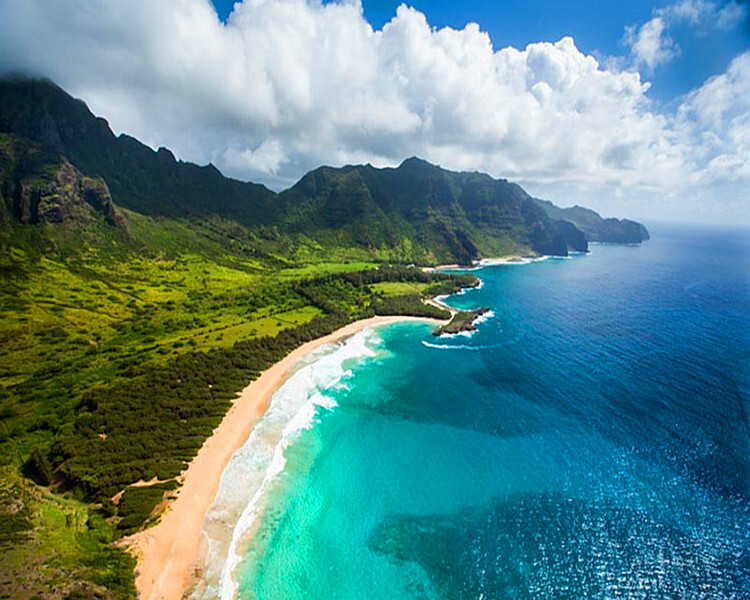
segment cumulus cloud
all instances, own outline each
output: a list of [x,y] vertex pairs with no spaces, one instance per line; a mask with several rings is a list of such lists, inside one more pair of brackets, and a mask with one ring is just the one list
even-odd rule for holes
[[700,88],[689,94],[679,108],[677,119],[677,130],[688,136],[690,145],[701,153],[700,160],[693,170],[691,178],[695,183],[750,182],[750,52],[735,58],[725,73],[711,78]]
[[[0,5],[0,70],[22,70],[50,77],[109,119],[115,131],[125,131],[154,146],[167,145],[181,158],[203,163],[211,161],[229,174],[282,187],[319,164],[369,163],[394,166],[407,156],[418,155],[449,168],[482,170],[542,189],[607,185],[657,191],[681,184],[718,161],[712,172],[738,172],[732,161],[746,140],[741,114],[732,128],[699,108],[700,90],[689,97],[679,119],[654,111],[639,72],[601,63],[580,51],[572,38],[531,44],[524,48],[494,48],[489,36],[473,23],[460,30],[431,27],[423,13],[403,5],[381,30],[372,30],[357,1],[322,3],[316,0],[247,0],[237,4],[226,24],[220,22],[208,0],[71,0],[65,4],[39,0],[7,0]],[[656,39],[653,57],[664,51],[664,29],[649,34]],[[702,126],[708,132],[722,122],[715,139],[699,135]],[[649,51],[641,29],[633,34],[642,37],[644,57]],[[744,62],[736,66],[737,72],[748,70]]]
[[223,154],[223,163],[231,169],[240,171],[249,169],[264,173],[277,174],[281,166],[289,162],[289,160],[280,141],[275,139],[266,139],[254,150],[247,149],[241,150],[237,150],[233,148],[227,148]]

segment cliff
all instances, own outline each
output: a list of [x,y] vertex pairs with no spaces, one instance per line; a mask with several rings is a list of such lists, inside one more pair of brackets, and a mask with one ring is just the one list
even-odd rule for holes
[[573,224],[585,234],[585,238],[589,242],[618,243],[640,243],[649,239],[649,232],[643,224],[628,219],[604,218],[593,210],[579,206],[575,206],[568,208],[562,208],[557,206],[550,201],[535,199],[536,204],[543,209],[549,218],[563,220]]
[[7,224],[12,220],[20,224],[31,225],[44,223],[61,224],[75,221],[79,224],[101,222],[114,227],[123,225],[123,218],[113,202],[106,183],[100,178],[86,177],[63,157],[51,151],[16,136],[0,134],[0,222]]

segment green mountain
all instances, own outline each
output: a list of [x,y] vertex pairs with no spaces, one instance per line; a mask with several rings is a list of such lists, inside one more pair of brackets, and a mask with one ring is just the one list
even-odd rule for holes
[[338,169],[323,167],[307,174],[294,186],[278,196],[284,204],[284,229],[293,232],[307,232],[319,239],[334,240],[338,243],[376,247],[383,244],[403,249],[405,254],[418,247],[439,259],[467,264],[480,257],[535,253],[567,256],[568,250],[586,251],[586,241],[571,226],[549,218],[520,186],[479,173],[461,173],[448,171],[417,158],[410,158],[396,168],[377,169],[371,166],[349,166]]
[[63,155],[86,176],[102,178],[107,184],[115,201],[118,205],[146,215],[175,217],[221,215],[249,224],[268,222],[274,218],[274,193],[261,185],[241,182],[226,178],[212,165],[202,167],[176,160],[169,150],[162,148],[156,152],[130,136],[113,134],[106,120],[94,116],[83,102],[72,97],[54,84],[46,80],[6,79],[0,82],[0,132],[11,134],[36,142]]
[[563,220],[573,224],[584,233],[587,241],[591,242],[614,243],[640,243],[649,239],[649,232],[643,224],[627,219],[603,218],[595,211],[577,205],[569,208],[561,208],[546,200],[535,199],[536,203],[543,209],[550,219]]
[[111,198],[108,188],[102,179],[86,177],[63,157],[55,152],[18,136],[0,133],[0,223],[8,224],[12,218],[22,224],[30,224],[102,221],[112,226],[121,225],[122,218]]
[[539,253],[565,256],[569,250],[586,251],[586,242],[572,227],[548,216],[520,186],[479,173],[458,173],[445,170],[413,157],[395,169],[377,169],[370,166],[322,167],[304,176],[294,187],[278,195],[262,186],[224,178],[214,166],[202,167],[176,160],[169,150],[162,148],[155,152],[127,135],[114,136],[105,120],[92,115],[86,106],[50,82],[17,79],[0,82],[0,132],[35,142],[50,151],[56,151],[87,177],[103,179],[117,205],[148,216],[198,219],[218,216],[254,230],[270,226],[300,244],[310,240],[325,247],[358,248],[374,257],[382,256],[406,262],[454,262],[467,263],[482,256]]

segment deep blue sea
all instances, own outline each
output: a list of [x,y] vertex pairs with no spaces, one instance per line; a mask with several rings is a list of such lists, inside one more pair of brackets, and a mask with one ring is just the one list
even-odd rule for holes
[[309,357],[280,391],[271,410],[226,473],[213,515],[219,525],[234,521],[220,509],[222,494],[243,509],[227,561],[216,559],[212,593],[251,599],[442,599],[451,600],[627,598],[632,599],[750,599],[750,231],[666,226],[653,226],[652,240],[640,246],[594,245],[588,255],[477,269],[483,287],[446,299],[457,308],[491,307],[492,313],[472,336],[433,337],[429,323],[401,323],[367,331]]

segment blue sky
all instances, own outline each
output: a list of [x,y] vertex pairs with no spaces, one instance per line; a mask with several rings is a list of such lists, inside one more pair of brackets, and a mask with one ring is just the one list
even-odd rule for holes
[[664,0],[660,3],[529,0],[525,2],[446,2],[415,0],[409,5],[383,0],[249,0],[235,3],[213,0],[5,0],[0,3],[0,72],[22,72],[51,78],[108,120],[114,132],[131,134],[154,148],[168,147],[182,160],[214,165],[229,176],[283,189],[317,166],[371,163],[385,168],[414,155],[453,170],[477,170],[520,183],[528,192],[564,205],[586,204],[606,215],[650,219],[750,223],[750,37],[748,0]]

